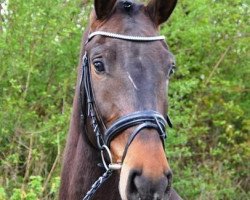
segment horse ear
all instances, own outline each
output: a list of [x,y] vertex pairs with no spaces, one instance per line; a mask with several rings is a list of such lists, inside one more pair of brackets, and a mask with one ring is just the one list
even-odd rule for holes
[[97,18],[101,20],[105,19],[110,13],[111,12],[113,8],[115,3],[116,3],[116,0],[95,0],[94,3],[95,10]]
[[147,8],[148,11],[150,16],[157,26],[168,20],[167,19],[170,17],[170,16],[176,5],[177,1],[178,0],[152,0],[148,3]]

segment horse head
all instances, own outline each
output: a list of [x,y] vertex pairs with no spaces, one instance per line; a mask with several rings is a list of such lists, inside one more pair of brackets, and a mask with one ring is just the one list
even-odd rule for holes
[[[159,128],[165,128],[157,123],[165,120],[161,118],[167,113],[167,93],[169,78],[173,71],[175,66],[174,58],[164,40],[160,39],[141,41],[132,38],[140,37],[147,38],[152,37],[156,38],[159,34],[159,26],[168,19],[175,7],[177,0],[152,0],[146,5],[140,4],[130,0],[95,0],[94,5],[94,9],[90,16],[90,23],[84,49],[86,53],[89,67],[89,74],[91,81],[91,90],[95,103],[95,110],[98,114],[98,122],[102,124],[102,130],[112,127],[117,120],[136,115],[142,114],[151,113],[152,119],[156,116],[156,122],[142,128],[135,133],[136,126],[131,126],[122,129],[109,140],[109,144],[112,156],[113,162],[118,163],[123,163],[120,172],[119,191],[122,199],[167,199],[169,194],[172,177],[170,166],[166,157],[163,142]],[[88,137],[92,144],[96,146],[96,138],[90,133]],[[125,38],[121,39],[121,36],[129,36],[133,39]],[[107,35],[109,34],[118,34],[118,37]],[[135,136],[130,136],[134,133]],[[157,119],[159,113],[159,119]]]

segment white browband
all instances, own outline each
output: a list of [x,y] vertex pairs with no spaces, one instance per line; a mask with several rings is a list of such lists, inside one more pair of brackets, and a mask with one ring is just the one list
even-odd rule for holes
[[94,36],[99,35],[103,36],[110,37],[118,39],[134,41],[152,41],[165,40],[165,36],[133,36],[118,34],[109,32],[101,31],[98,31],[94,32],[90,34],[89,33],[88,40],[91,40]]

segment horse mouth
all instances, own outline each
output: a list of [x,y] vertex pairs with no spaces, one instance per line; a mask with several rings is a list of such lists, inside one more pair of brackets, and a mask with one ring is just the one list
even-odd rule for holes
[[158,193],[156,193],[152,195],[148,194],[150,195],[141,195],[138,193],[132,197],[128,198],[128,200],[169,200],[170,196],[170,189],[167,191],[166,192],[162,198]]
[[160,197],[160,195],[156,193],[153,195],[148,195],[144,196],[137,193],[138,194],[128,197],[130,198],[122,199],[125,200],[169,200],[170,196],[170,192],[168,192],[168,193],[163,196],[165,197]]

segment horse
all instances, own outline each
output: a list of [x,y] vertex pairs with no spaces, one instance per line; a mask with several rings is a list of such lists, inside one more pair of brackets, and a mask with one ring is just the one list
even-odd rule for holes
[[163,36],[159,36],[159,26],[169,18],[176,5],[177,0],[151,0],[146,5],[130,0],[95,0],[93,10],[90,15],[89,25],[83,35],[73,107],[68,137],[65,148],[59,195],[59,200],[76,200],[85,199],[108,200],[163,200],[167,199],[176,200],[181,198],[171,186],[172,180],[172,173],[165,152],[164,141],[166,137],[165,129],[167,125],[172,126],[167,114],[167,94],[169,79],[175,68],[175,60],[166,43]]

